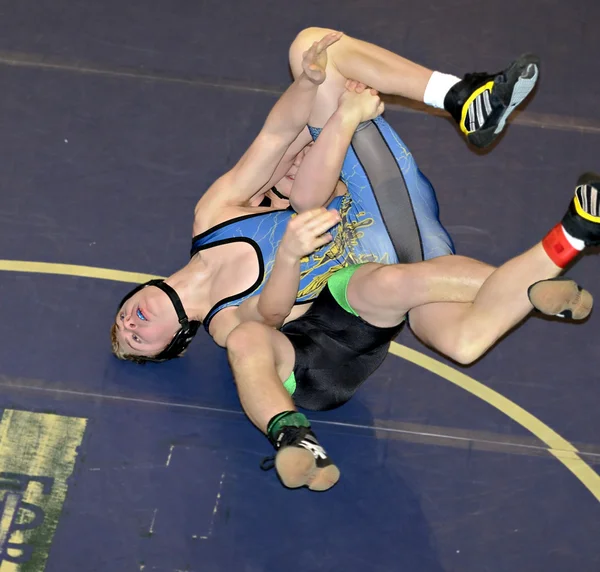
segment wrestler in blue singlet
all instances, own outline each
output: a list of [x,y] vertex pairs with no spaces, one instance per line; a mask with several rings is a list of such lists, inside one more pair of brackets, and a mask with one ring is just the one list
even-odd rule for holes
[[[296,303],[304,303],[313,301],[334,273],[341,268],[354,264],[369,262],[388,264],[417,261],[454,253],[451,238],[438,220],[439,210],[434,190],[428,180],[419,170],[410,152],[395,132],[383,118],[379,117],[360,126],[347,153],[340,178],[348,186],[348,193],[342,197],[336,197],[327,208],[340,212],[341,221],[331,232],[334,239],[301,262],[301,280]],[[209,312],[202,323],[207,330],[214,315],[224,308],[241,304],[244,300],[261,292],[272,270],[276,251],[294,211],[289,209],[243,216],[223,223],[193,238],[191,256],[205,249],[236,241],[251,243],[257,253],[259,265],[259,276],[254,285],[245,291],[220,301]],[[311,133],[316,140],[321,129],[311,128]]]

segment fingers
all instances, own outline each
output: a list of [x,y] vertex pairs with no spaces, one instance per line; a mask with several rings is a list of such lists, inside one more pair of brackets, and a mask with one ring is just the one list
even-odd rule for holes
[[333,240],[333,235],[328,231],[340,221],[340,214],[335,210],[328,210],[323,207],[317,209],[313,209],[297,215],[288,223],[289,238],[295,246],[292,247],[297,256],[305,256]]
[[362,93],[368,89],[371,95],[375,96],[380,95],[378,91],[372,88],[370,88],[365,84],[359,81],[351,79],[347,79],[345,83],[346,90],[354,92],[358,94]]
[[305,52],[304,51],[303,57],[309,54],[314,58],[322,53],[329,47],[338,41],[343,36],[343,32],[332,32],[323,37],[320,41],[316,41],[312,43],[311,47]]
[[339,222],[340,219],[339,214],[335,209],[329,210],[321,206],[320,208],[307,211],[298,216],[298,222],[301,222],[303,227],[311,232],[321,234]]
[[334,210],[329,211],[325,209],[320,209],[315,212],[310,220],[303,229],[307,234],[307,239],[310,244],[310,249],[313,251],[332,241],[334,237],[328,231],[340,221],[339,213]]
[[333,237],[331,233],[327,233],[322,235],[317,238],[315,238],[313,244],[312,243],[313,250],[316,250],[332,241]]
[[322,38],[319,42],[314,42],[317,46],[317,53],[321,52],[341,39],[343,32],[336,31],[328,34]]
[[341,220],[338,212],[334,210],[328,210],[323,207],[307,211],[297,216],[295,222],[298,228],[296,232],[316,237],[321,235],[334,226]]
[[357,81],[352,79],[347,79],[345,83],[346,90],[353,92],[361,93],[364,89],[364,86],[363,89],[359,91],[360,87],[365,85]]

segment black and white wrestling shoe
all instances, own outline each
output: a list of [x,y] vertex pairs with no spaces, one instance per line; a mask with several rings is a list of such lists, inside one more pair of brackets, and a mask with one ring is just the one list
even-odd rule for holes
[[451,88],[444,100],[444,107],[453,117],[471,144],[479,148],[484,148],[492,144],[504,129],[508,117],[526,98],[534,88],[539,76],[539,58],[532,54],[523,54],[503,71],[496,74],[480,73],[466,74],[462,80]]
[[[314,491],[324,491],[334,486],[340,478],[340,472],[318,441],[312,430],[308,427],[287,426],[282,428],[271,440],[277,451],[274,460],[274,465],[278,475],[284,485],[289,488],[297,488],[305,486]],[[272,467],[272,457],[264,460],[262,468],[266,470]]]

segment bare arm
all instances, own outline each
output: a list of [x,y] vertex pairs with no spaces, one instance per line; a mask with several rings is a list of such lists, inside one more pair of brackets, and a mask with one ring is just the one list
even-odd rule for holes
[[326,54],[327,48],[341,37],[340,32],[327,35],[313,45],[305,54],[303,61],[303,71],[281,97],[270,112],[260,133],[235,166],[212,185],[197,204],[196,213],[209,211],[223,206],[244,204],[268,183],[288,149],[305,128],[315,99],[318,87],[325,80]]
[[338,211],[319,208],[304,213],[295,217],[289,222],[284,236],[278,249],[273,269],[258,300],[256,308],[265,323],[273,327],[280,327],[289,315],[296,302],[300,279],[300,263],[301,259],[331,241],[333,237],[327,231],[340,221]]
[[326,204],[334,191],[339,178],[344,159],[351,142],[354,133],[359,123],[352,115],[346,115],[339,108],[330,118],[309,152],[305,157],[296,175],[290,198],[290,204],[296,212],[302,212]]
[[272,327],[279,329],[291,312],[295,304],[300,282],[300,259],[279,250],[276,256],[272,272],[258,300],[256,309],[263,322]]
[[346,84],[346,91],[341,97],[336,112],[330,117],[309,153],[307,153],[296,175],[289,202],[298,213],[321,206],[327,203],[335,189],[345,157],[356,129],[361,122],[374,118],[383,112],[384,107],[376,91],[367,89],[363,84],[349,80]]

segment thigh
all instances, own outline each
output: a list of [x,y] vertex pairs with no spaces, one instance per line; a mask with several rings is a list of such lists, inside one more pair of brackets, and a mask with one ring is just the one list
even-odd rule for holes
[[[414,308],[418,308],[444,302],[461,303],[473,302],[482,285],[494,270],[492,266],[470,258],[452,255],[439,257],[423,262],[408,264],[388,265],[366,264],[357,269],[348,282],[346,292],[346,299],[353,310],[369,323],[378,327],[390,327],[401,322],[405,315]],[[452,315],[459,311],[450,304],[447,311]],[[425,317],[430,314],[426,310]]]
[[240,324],[229,334],[226,346],[229,360],[235,372],[242,371],[250,371],[254,377],[258,369],[264,375],[271,375],[275,373],[283,382],[288,378],[293,370],[295,361],[295,350],[291,343],[282,332],[255,321],[248,321]]
[[456,340],[462,324],[472,305],[471,303],[442,302],[429,304],[412,309],[409,313],[409,324],[412,331],[423,343],[435,350],[453,359],[456,346]]
[[295,351],[293,346],[289,339],[280,331],[269,328],[268,327],[269,332],[270,344],[273,349],[274,361],[278,376],[282,381],[286,381],[290,376],[294,369],[295,361]]

